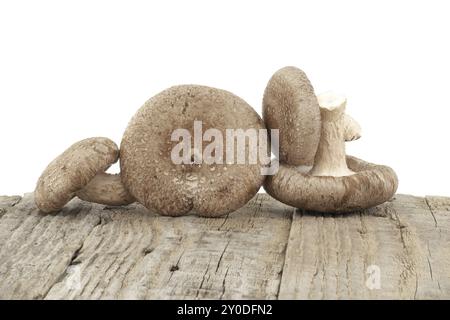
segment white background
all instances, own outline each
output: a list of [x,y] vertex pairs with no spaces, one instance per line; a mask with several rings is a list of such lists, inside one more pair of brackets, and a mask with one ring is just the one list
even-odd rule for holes
[[372,162],[390,165],[397,171],[400,181],[399,192],[418,195],[433,194],[450,196],[449,143],[450,85],[450,10],[448,1],[288,1],[91,1],[2,1],[0,9],[0,194],[19,194],[32,191],[41,172],[52,159],[77,140],[94,136],[106,136],[119,143],[128,121],[139,107],[150,97],[171,85],[187,83],[202,84],[226,89],[240,96],[260,112],[263,91],[270,76],[280,67],[292,65],[302,68],[308,75],[318,93],[329,90],[345,93],[348,98],[347,111],[363,126],[363,138],[347,144],[348,153]]

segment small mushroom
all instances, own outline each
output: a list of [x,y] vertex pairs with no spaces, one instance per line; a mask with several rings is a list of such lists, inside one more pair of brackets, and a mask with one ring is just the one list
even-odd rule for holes
[[126,190],[121,182],[119,175],[115,175],[104,173],[108,168],[118,160],[119,152],[117,145],[112,141],[106,138],[99,137],[85,139],[74,144],[49,164],[38,180],[35,192],[35,203],[40,210],[47,213],[58,211],[75,196],[88,201],[109,205],[125,205],[133,202],[134,200]]
[[303,71],[295,67],[289,66],[279,70],[272,76],[267,85],[264,93],[263,104],[263,118],[266,124],[269,129],[279,129],[279,160],[283,163],[293,165],[313,165],[314,157],[319,142],[321,125],[319,107],[317,99],[312,86],[309,80]]
[[[120,152],[122,181],[131,194],[142,204],[150,210],[163,215],[177,216],[191,213],[211,217],[223,215],[236,210],[247,203],[258,191],[264,179],[260,172],[262,165],[259,160],[255,163],[240,164],[236,162],[227,163],[225,157],[230,154],[223,145],[222,161],[208,162],[208,156],[203,157],[210,142],[203,138],[209,129],[223,138],[219,143],[227,143],[227,129],[265,129],[264,123],[255,111],[242,99],[227,91],[198,85],[180,85],[165,90],[148,100],[137,112],[130,122],[124,134],[121,144]],[[171,157],[172,152],[179,141],[172,141],[172,135],[177,128],[189,133],[189,141],[193,141],[187,162],[175,163]],[[195,122],[203,125],[199,133],[195,126]],[[246,149],[251,148],[246,138],[245,145]],[[236,145],[231,151],[234,155],[237,151]],[[200,139],[200,143],[196,144],[196,139]],[[220,152],[220,148],[214,152]]]

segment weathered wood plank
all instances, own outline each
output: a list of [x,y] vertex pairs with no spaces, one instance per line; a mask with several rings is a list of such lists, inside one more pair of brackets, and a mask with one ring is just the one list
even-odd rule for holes
[[100,206],[90,204],[74,199],[66,208],[56,215],[46,215],[39,212],[34,205],[33,197],[31,194],[24,197],[19,203],[8,209],[0,219],[0,299],[36,299],[45,297],[48,291],[52,286],[66,271],[74,255],[80,248],[84,239],[94,226],[100,222],[100,216],[94,213]]
[[[431,295],[436,298],[450,298],[450,207],[450,198],[427,196],[425,201],[430,210],[431,217],[422,223],[417,223],[417,233],[420,240],[423,245],[424,257],[426,257],[426,264],[429,268],[430,285],[428,287],[424,286],[419,286],[418,298],[427,295]],[[416,217],[409,215],[405,218],[412,220]]]
[[226,299],[249,298],[272,299],[277,297],[292,214],[293,209],[270,200],[267,195],[258,195],[246,206],[224,218],[207,219],[191,216],[173,218],[149,214],[141,205],[131,205],[128,210],[116,209],[105,210],[102,214],[103,223],[97,226],[87,238],[73,263],[78,270],[80,283],[78,287],[69,285],[73,283],[73,275],[61,278],[59,283],[53,286],[46,299],[71,298],[175,299],[220,298]]
[[[367,211],[343,215],[331,215],[296,211],[294,215],[280,290],[279,299],[305,299],[309,298],[342,299],[409,299],[450,298],[450,289],[448,283],[450,275],[450,260],[449,239],[450,215],[444,211],[448,210],[448,202],[442,205],[430,198],[427,202],[436,203],[434,218],[424,198],[400,195],[396,195],[394,200]],[[438,220],[440,234],[436,229],[434,219]]]
[[21,197],[19,196],[0,196],[0,218],[9,210],[17,204],[21,199]]
[[[32,195],[21,197],[0,197],[0,298],[52,299],[69,298],[106,298],[151,299],[220,298],[303,299],[314,298],[337,299],[381,298],[406,299],[450,298],[450,198],[397,195],[392,201],[363,212],[337,215],[303,212],[284,205],[266,195],[260,194],[245,207],[225,218],[208,219],[192,216],[172,218],[154,215],[138,204],[125,207],[111,208],[74,200],[56,215],[41,214],[34,205]],[[379,288],[377,288],[377,271],[379,271]]]

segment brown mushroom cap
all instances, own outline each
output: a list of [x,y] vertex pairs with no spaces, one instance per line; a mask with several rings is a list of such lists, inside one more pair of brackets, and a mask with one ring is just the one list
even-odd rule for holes
[[97,137],[82,140],[74,144],[50,163],[41,175],[38,180],[35,192],[35,201],[38,208],[44,212],[54,212],[60,209],[75,196],[77,192],[85,186],[100,172],[107,170],[109,166],[117,161],[119,154],[118,146],[108,138]]
[[273,197],[282,202],[289,205],[307,210],[323,212],[349,212],[364,209],[378,205],[390,199],[396,192],[398,185],[398,180],[394,171],[388,166],[372,164],[351,156],[347,156],[347,166],[356,173],[348,176],[336,177],[326,176],[316,177],[300,171],[294,166],[280,164],[279,171],[275,175],[267,177],[264,186],[265,190]]
[[303,71],[295,67],[286,67],[277,71],[269,81],[265,90],[263,101],[263,118],[268,129],[279,129],[279,158],[282,163],[293,165],[312,165],[314,161],[314,157],[319,143],[321,128],[321,123],[319,105],[312,85]]
[[[181,85],[167,89],[148,100],[137,112],[130,122],[124,134],[120,150],[122,180],[129,192],[141,203],[149,209],[161,214],[175,216],[187,214],[191,212],[204,216],[219,216],[236,210],[249,201],[258,191],[264,179],[260,172],[259,158],[256,164],[245,163],[245,164],[220,164],[175,164],[171,158],[172,148],[180,142],[171,140],[171,135],[175,129],[187,129],[194,141],[194,120],[202,121],[202,134],[209,128],[219,129],[225,141],[225,129],[264,129],[264,124],[256,112],[242,99],[227,91],[198,85]],[[211,142],[203,142],[203,151],[207,145]],[[248,141],[246,141],[246,150],[248,150]]]

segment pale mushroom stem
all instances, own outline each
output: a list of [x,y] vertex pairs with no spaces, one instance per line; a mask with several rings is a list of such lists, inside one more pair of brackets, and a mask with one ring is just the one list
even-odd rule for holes
[[355,140],[360,137],[360,128],[356,121],[345,114],[346,98],[332,93],[325,93],[317,97],[319,102],[322,123],[321,136],[317,152],[316,153],[313,167],[310,172],[311,175],[318,176],[330,176],[337,177],[351,175],[355,173],[349,169],[346,162],[345,141]]
[[134,202],[135,200],[127,191],[121,181],[121,178],[119,174],[98,173],[85,187],[76,193],[76,196],[83,200],[96,203],[113,206],[127,205]]

